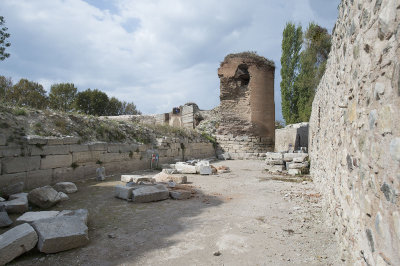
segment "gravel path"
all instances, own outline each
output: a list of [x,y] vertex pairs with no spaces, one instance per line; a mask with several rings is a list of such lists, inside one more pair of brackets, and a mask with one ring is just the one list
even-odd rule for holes
[[22,256],[12,263],[16,265],[311,265],[338,265],[343,264],[339,257],[334,231],[324,225],[321,209],[321,198],[310,182],[296,183],[271,180],[272,176],[263,172],[263,161],[242,161],[237,160],[220,162],[213,165],[225,165],[231,168],[231,173],[209,176],[189,175],[188,180],[198,192],[192,199],[180,201],[168,200],[154,203],[136,204],[113,198],[113,186],[118,183],[119,177],[108,178],[106,182],[99,183],[92,180],[78,184],[79,192],[70,195],[71,200],[59,204],[54,210],[85,208],[89,210],[89,230],[90,244],[84,247],[56,254],[46,255],[33,251]]

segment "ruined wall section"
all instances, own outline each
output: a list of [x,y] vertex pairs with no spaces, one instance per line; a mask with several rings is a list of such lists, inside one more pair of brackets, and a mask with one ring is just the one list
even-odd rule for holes
[[301,122],[303,123],[292,124],[280,129],[275,129],[275,152],[279,152],[296,151],[302,149],[300,148],[305,148],[305,151],[308,151],[309,126],[309,123],[305,122]]
[[166,137],[157,139],[157,143],[152,144],[134,143],[118,143],[96,142],[82,144],[78,137],[66,137],[62,138],[30,136],[25,138],[25,142],[15,143],[7,141],[4,135],[0,134],[0,187],[23,181],[26,189],[32,189],[41,186],[53,184],[62,181],[75,181],[95,177],[97,168],[101,165],[105,167],[107,175],[125,173],[150,168],[150,157],[152,153],[159,153],[159,163],[171,163],[188,159],[207,158],[215,156],[215,151],[212,143],[201,138],[178,138]]
[[220,79],[220,101],[219,112],[221,117],[216,136],[220,152],[229,152],[233,158],[250,158],[256,156],[255,154],[273,150],[274,134],[275,125],[274,94],[274,72],[275,68],[273,63],[262,57],[251,53],[243,53],[239,54],[228,55],[218,70],[218,75]]
[[311,174],[322,192],[328,212],[328,218],[337,229],[337,235],[342,244],[344,264],[367,265],[400,265],[400,87],[400,2],[396,0],[373,0],[367,1],[355,0],[349,1],[343,0],[339,7],[339,15],[333,35],[332,50],[328,59],[326,72],[320,83],[313,102],[310,129]]

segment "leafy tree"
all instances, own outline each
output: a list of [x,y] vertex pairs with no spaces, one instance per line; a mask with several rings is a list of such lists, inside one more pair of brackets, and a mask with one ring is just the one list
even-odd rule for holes
[[298,93],[297,108],[298,106],[298,116],[299,122],[304,121],[309,121],[311,113],[312,103],[316,89],[326,69],[326,63],[331,47],[331,36],[329,35],[327,30],[314,23],[310,23],[305,33],[304,37],[305,49],[301,52],[300,59],[300,71],[295,83],[295,86]]
[[9,57],[11,55],[8,53],[6,53],[6,48],[10,46],[11,44],[7,40],[10,36],[9,32],[8,34],[7,32],[8,28],[4,26],[5,22],[5,20],[3,16],[0,16],[0,61],[2,61]]
[[106,114],[110,116],[117,116],[122,114],[122,106],[123,108],[122,102],[117,99],[118,98],[113,97],[111,98],[110,98],[107,109]]
[[94,90],[88,89],[85,91],[79,92],[76,96],[75,100],[74,105],[77,110],[86,114],[101,116],[106,114],[109,101],[107,94],[96,89]]
[[6,101],[6,97],[7,93],[11,90],[13,85],[12,81],[10,77],[8,78],[4,76],[0,76],[0,102],[2,102]]
[[282,107],[282,111],[283,117],[287,124],[296,123],[298,119],[297,94],[296,89],[294,85],[299,69],[299,62],[300,52],[302,45],[302,26],[296,26],[292,23],[287,23],[283,32],[282,47],[281,66],[281,74],[282,80],[280,84],[281,89]]
[[141,113],[142,112],[138,111],[136,106],[133,102],[129,103],[128,103],[124,101],[122,103],[122,113],[120,114],[127,115],[140,115]]
[[51,87],[49,95],[49,100],[50,106],[51,108],[64,111],[64,112],[71,111],[73,107],[73,103],[75,99],[77,92],[77,88],[71,83],[62,83],[58,84],[53,84]]
[[48,98],[46,92],[43,88],[43,86],[38,83],[30,81],[26,79],[21,79],[18,83],[14,85],[11,89],[6,95],[6,101],[7,101],[15,105],[22,106],[28,106],[39,109],[45,109],[48,105]]

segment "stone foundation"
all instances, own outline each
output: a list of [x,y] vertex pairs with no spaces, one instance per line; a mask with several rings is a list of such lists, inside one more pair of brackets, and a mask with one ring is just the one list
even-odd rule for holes
[[245,136],[221,135],[216,135],[217,144],[217,154],[221,154],[227,152],[232,159],[255,159],[261,157],[265,157],[265,152],[273,150],[273,142],[268,138]]

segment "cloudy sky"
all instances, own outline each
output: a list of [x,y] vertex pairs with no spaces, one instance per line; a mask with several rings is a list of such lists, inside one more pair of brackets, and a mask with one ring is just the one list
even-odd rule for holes
[[71,82],[80,90],[97,88],[122,100],[133,101],[143,113],[158,113],[169,112],[171,108],[189,102],[196,102],[201,109],[211,109],[219,104],[219,81],[216,70],[226,54],[245,51],[255,51],[259,54],[273,60],[276,64],[275,85],[275,97],[276,119],[282,119],[280,101],[280,63],[282,32],[286,22],[290,21],[303,24],[304,29],[311,20],[326,28],[331,32],[337,17],[338,0],[145,0],[0,0],[0,15],[5,17],[12,45],[8,50],[12,57],[0,62],[0,75],[11,77],[15,84],[21,77],[41,83],[48,92],[52,83]]

